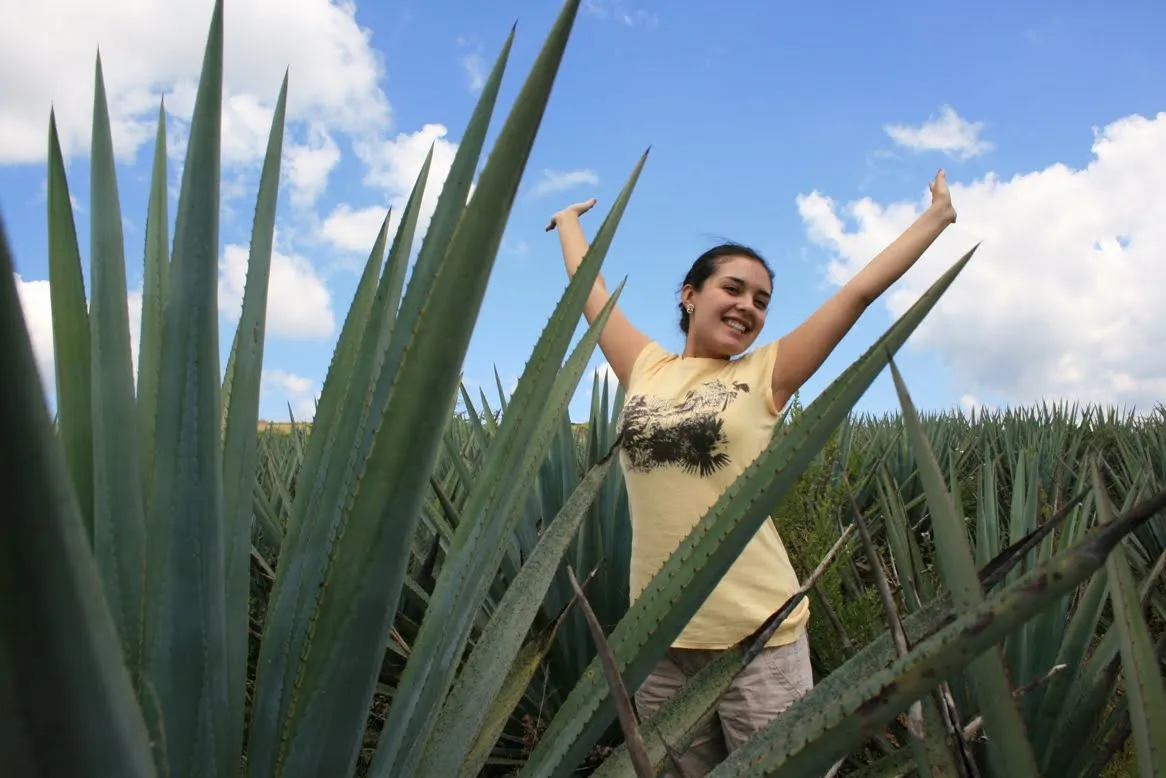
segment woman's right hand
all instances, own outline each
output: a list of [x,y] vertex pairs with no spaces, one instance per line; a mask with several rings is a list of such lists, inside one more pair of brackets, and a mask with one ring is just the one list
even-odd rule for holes
[[552,216],[548,225],[546,231],[553,231],[556,227],[561,219],[566,218],[577,218],[591,209],[597,202],[596,198],[591,198],[586,201],[568,206]]

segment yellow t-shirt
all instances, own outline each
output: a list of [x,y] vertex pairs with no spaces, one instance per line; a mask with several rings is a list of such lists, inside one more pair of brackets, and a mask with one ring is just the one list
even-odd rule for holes
[[[633,602],[701,518],[727,488],[768,445],[781,409],[775,407],[772,389],[772,371],[778,344],[776,340],[737,359],[685,358],[668,352],[654,341],[644,348],[633,366],[620,423],[624,433],[620,458],[627,488],[632,529],[629,593]],[[675,648],[720,649],[731,647],[752,633],[801,586],[773,521],[766,521],[673,644]],[[789,644],[801,635],[809,616],[808,600],[803,600],[768,643],[772,646]]]

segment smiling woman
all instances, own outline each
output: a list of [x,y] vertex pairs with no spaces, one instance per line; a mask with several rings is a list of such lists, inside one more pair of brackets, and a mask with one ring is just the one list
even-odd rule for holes
[[[818,368],[870,304],[910,268],[956,216],[942,170],[931,184],[932,206],[919,220],[792,332],[750,351],[764,328],[775,275],[762,256],[744,245],[725,243],[700,254],[686,274],[680,291],[680,327],[687,337],[682,354],[672,354],[635,328],[618,307],[613,309],[598,342],[627,395],[620,422],[622,463],[632,525],[629,593],[634,602],[701,518],[769,444],[780,414],[791,397]],[[801,587],[775,523],[765,522],[635,694],[641,717],[649,717],[704,666],[751,634]],[[686,774],[703,776],[814,686],[806,628],[809,617],[808,600],[803,600],[777,630],[756,660],[739,674],[717,704],[715,713],[679,760]],[[558,229],[568,274],[573,276],[589,249],[578,218],[596,205],[592,198],[553,215],[547,230]],[[584,311],[590,324],[611,298],[601,276],[594,284]]]

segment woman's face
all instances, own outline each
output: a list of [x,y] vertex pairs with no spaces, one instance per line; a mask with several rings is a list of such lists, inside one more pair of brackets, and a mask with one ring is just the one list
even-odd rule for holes
[[729,257],[721,260],[712,276],[707,279],[700,291],[688,286],[683,291],[682,300],[684,304],[693,306],[688,333],[691,356],[720,358],[731,357],[744,352],[753,344],[764,325],[772,290],[770,278],[762,264],[748,257]]

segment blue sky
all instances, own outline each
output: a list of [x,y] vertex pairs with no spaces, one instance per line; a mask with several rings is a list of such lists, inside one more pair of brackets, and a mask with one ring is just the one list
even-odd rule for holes
[[[984,241],[976,259],[898,360],[917,404],[926,408],[997,406],[1065,399],[1147,409],[1166,398],[1166,317],[1157,295],[1166,280],[1166,199],[1159,194],[1166,169],[1166,57],[1159,44],[1166,8],[1151,3],[982,3],[786,4],[585,0],[499,256],[465,367],[466,379],[492,390],[494,366],[511,387],[567,281],[554,235],[542,231],[551,212],[593,195],[600,204],[583,222],[592,235],[643,150],[653,150],[603,270],[610,284],[629,278],[621,303],[635,324],[670,349],[683,347],[675,319],[677,287],[693,258],[723,237],[750,244],[767,256],[778,274],[765,340],[795,326],[912,220],[926,202],[926,184],[939,166],[947,169],[960,219],[910,273],[869,311],[805,388],[808,400],[865,350],[922,289],[977,241]],[[302,413],[319,390],[363,261],[387,205],[402,202],[430,143],[437,140],[436,178],[444,174],[489,67],[515,20],[517,37],[494,126],[498,127],[559,8],[555,2],[335,3],[307,0],[292,7],[261,0],[228,0],[221,297],[223,353],[229,348],[262,151],[283,68],[290,66],[290,106],[261,415],[283,420],[289,402]],[[186,122],[212,3],[159,0],[98,11],[52,0],[28,9],[0,34],[0,63],[25,77],[0,84],[0,209],[15,253],[26,312],[43,365],[51,367],[45,233],[44,148],[50,102],[58,110],[87,262],[88,146],[94,52],[100,43],[114,117],[130,290],[138,289],[154,117],[162,93],[171,111],[171,185],[177,188]],[[882,412],[898,408],[888,375],[859,402],[859,410]],[[587,377],[572,410],[585,414]]]

